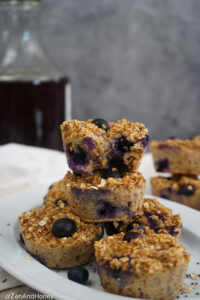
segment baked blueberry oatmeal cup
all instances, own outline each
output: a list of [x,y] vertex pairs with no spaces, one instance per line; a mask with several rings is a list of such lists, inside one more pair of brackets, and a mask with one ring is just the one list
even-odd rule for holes
[[76,173],[88,175],[99,169],[114,168],[121,172],[135,172],[138,168],[144,152],[148,144],[149,138],[148,131],[144,124],[138,122],[133,123],[123,119],[116,122],[108,122],[102,119],[91,119],[87,121],[80,121],[76,120],[66,121],[62,123],[61,128],[62,138],[68,164],[71,170]]
[[50,206],[25,212],[19,217],[20,231],[27,250],[33,257],[48,267],[61,269],[81,265],[87,263],[93,258],[94,252],[94,241],[101,239],[103,235],[103,229],[102,225],[98,224],[87,223],[80,220],[80,218],[72,213],[69,207],[64,206],[63,208],[59,207],[54,207]]
[[133,173],[126,173],[125,175],[121,175],[118,171],[104,170],[106,171],[99,171],[92,175],[78,176],[69,172],[65,176],[66,183],[65,186],[66,194],[71,210],[83,220],[89,222],[95,222],[116,221],[125,220],[128,218],[132,218],[142,207],[144,197],[145,185],[145,180],[141,173],[137,172]]
[[168,234],[156,234],[148,231],[148,228],[146,233],[139,231],[129,231],[127,234],[122,232],[113,236],[107,237],[95,243],[95,254],[98,264],[99,272],[102,284],[106,291],[112,293],[126,296],[146,299],[163,300],[173,300],[178,294],[182,285],[188,267],[190,256],[186,251],[184,246],[177,243],[175,239]]

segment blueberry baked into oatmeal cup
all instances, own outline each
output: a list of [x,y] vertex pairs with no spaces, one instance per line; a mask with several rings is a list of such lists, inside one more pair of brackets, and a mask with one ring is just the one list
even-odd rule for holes
[[135,172],[138,168],[144,152],[148,144],[149,138],[148,131],[144,124],[138,122],[133,123],[123,119],[116,122],[108,122],[102,119],[91,119],[87,121],[72,120],[63,122],[61,126],[61,131],[63,143],[69,167],[75,173],[88,175],[94,173],[94,171],[101,169],[110,169],[115,168],[122,173],[125,172]]
[[93,258],[94,252],[94,241],[101,239],[103,235],[103,227],[99,224],[86,223],[72,213],[69,207],[52,207],[51,205],[46,207],[25,212],[19,217],[20,231],[27,250],[33,257],[48,267],[53,268],[59,268],[61,269],[81,265],[87,263]]
[[145,180],[141,173],[137,172],[133,173],[128,172],[123,176],[116,171],[107,171],[99,171],[92,175],[78,176],[69,172],[65,176],[66,183],[65,186],[66,194],[71,210],[83,220],[89,222],[100,222],[120,220],[125,220],[134,216],[142,207],[144,197],[145,185]]
[[118,222],[105,222],[105,228],[108,235],[112,235],[121,232],[125,233],[131,230],[135,229],[141,229],[145,231],[146,226],[150,232],[159,234],[162,233],[167,233],[172,236],[178,241],[181,235],[182,223],[180,214],[173,215],[172,210],[166,207],[160,203],[157,199],[149,198],[145,198],[143,204],[141,211],[136,214],[133,218],[124,221]]
[[177,296],[183,283],[184,278],[189,264],[190,256],[185,250],[184,246],[177,243],[173,237],[167,234],[157,234],[149,232],[148,228],[146,233],[134,230],[127,233],[122,232],[113,236],[107,237],[95,243],[95,255],[97,260],[101,281],[104,288],[107,292],[132,297],[159,300],[172,300]]

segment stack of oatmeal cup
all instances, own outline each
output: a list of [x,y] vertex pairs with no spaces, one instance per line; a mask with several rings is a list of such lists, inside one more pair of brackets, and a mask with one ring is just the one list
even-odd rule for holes
[[[28,252],[49,267],[63,268],[81,265],[90,261],[95,254],[101,281],[104,289],[109,292],[132,297],[152,299],[172,299],[177,296],[182,285],[191,256],[186,252],[185,247],[178,242],[181,232],[181,215],[173,215],[171,209],[167,208],[155,199],[144,199],[145,185],[145,180],[142,174],[137,171],[149,140],[148,131],[144,124],[138,123],[131,123],[124,119],[114,122],[108,122],[102,119],[92,119],[85,122],[76,120],[66,121],[61,125],[61,133],[68,164],[70,169],[62,180],[53,184],[45,197],[45,203],[41,209],[23,213],[19,218],[20,230]],[[103,238],[103,231],[104,227],[108,236]]]
[[163,206],[155,199],[144,199],[145,180],[142,174],[137,171],[149,140],[148,130],[142,123],[131,123],[124,119],[115,123],[99,119],[93,119],[86,122],[74,120],[65,122],[61,125],[61,130],[64,147],[66,153],[68,164],[73,173],[69,172],[65,175],[64,184],[67,198],[72,212],[86,222],[103,222],[108,236],[94,243],[95,255],[102,284],[105,290],[112,293],[133,297],[155,299],[171,299],[176,297],[182,285],[189,261],[190,255],[185,251],[185,247],[178,243],[181,231],[181,220],[180,215],[173,215],[171,210]]
[[163,142],[153,141],[151,142],[150,146],[154,161],[154,165],[157,172],[166,173],[171,173],[170,177],[159,176],[151,178],[152,195],[158,196],[175,201],[193,208],[200,210],[200,180],[197,178],[200,173],[200,135],[192,139],[182,140],[175,138],[170,138]]
[[89,222],[123,221],[134,216],[142,207],[144,198],[145,186],[145,180],[142,174],[137,171],[145,149],[148,143],[148,130],[142,123],[131,123],[124,119],[117,122],[110,122],[100,119],[94,119],[86,122],[74,120],[64,122],[61,126],[61,130],[64,147],[66,153],[68,164],[73,173],[69,172],[65,175],[66,185],[66,189],[71,210],[83,220]]

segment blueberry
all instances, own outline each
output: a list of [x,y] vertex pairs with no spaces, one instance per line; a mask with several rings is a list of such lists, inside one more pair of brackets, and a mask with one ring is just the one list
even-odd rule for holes
[[192,140],[196,137],[193,135],[190,136],[186,139]]
[[185,185],[181,185],[179,189],[178,193],[182,195],[189,196],[193,195],[195,191],[195,187],[191,184],[183,184]]
[[130,151],[130,147],[134,145],[134,143],[127,140],[126,137],[123,136],[121,137],[115,141],[114,149],[116,149],[118,151],[125,153]]
[[71,170],[77,173],[82,174],[88,174],[88,172],[85,168],[85,167],[88,163],[88,156],[86,151],[79,146],[73,149],[71,149],[71,144],[67,144],[65,149],[67,157],[68,164]]
[[114,170],[116,171],[112,171],[112,169],[108,169],[106,170],[105,170],[102,177],[105,179],[110,178],[108,177],[116,178],[120,178],[123,176],[118,172],[120,171]]
[[174,237],[176,237],[178,235],[179,231],[175,231],[176,227],[174,226],[166,226],[165,228],[168,233]]
[[71,151],[70,152],[71,155],[73,159],[74,163],[83,164],[87,163],[87,154],[79,145],[77,148]]
[[127,166],[124,162],[122,157],[118,155],[114,155],[109,161],[108,165],[109,167],[109,168],[113,169],[111,168],[115,168],[121,173],[123,173],[128,171],[128,167]]
[[76,222],[75,224],[74,220],[67,218],[62,218],[55,221],[52,227],[52,231],[55,236],[59,238],[66,237],[70,237],[74,234],[73,233],[77,231]]
[[119,233],[121,231],[121,227],[125,224],[124,223],[123,221],[118,221],[113,223],[116,224],[116,228],[118,231]]
[[84,138],[82,142],[84,144],[88,147],[89,150],[94,150],[96,147],[96,145],[94,141],[91,137],[88,136]]
[[62,202],[65,206],[69,206],[68,202],[65,200],[61,198],[59,198],[55,200],[54,203],[58,208],[59,206],[59,202]]
[[110,125],[109,124],[106,120],[98,118],[94,119],[93,119],[92,123],[93,123],[98,127],[104,129],[106,131],[108,131],[110,129]]
[[87,270],[85,268],[81,267],[73,267],[69,269],[68,274],[68,278],[71,280],[81,284],[86,284],[87,280],[88,280],[89,274]]
[[125,241],[129,242],[133,239],[140,238],[142,238],[142,234],[138,232],[132,231],[127,232],[124,236],[123,239],[123,241]]
[[119,280],[120,277],[122,279],[123,278],[122,275],[123,277],[122,270],[120,269],[112,269],[108,263],[105,264],[106,268],[106,272],[108,273],[109,277],[116,279],[114,280]]
[[104,224],[106,231],[108,235],[111,235],[119,233],[119,231],[118,226],[114,226],[116,225],[114,224],[118,222],[105,222]]
[[98,215],[99,219],[108,218],[108,219],[111,218],[115,217],[119,209],[118,207],[109,203],[105,201],[103,201],[102,200],[101,205],[98,211]]
[[140,139],[140,141],[144,149],[146,148],[149,142],[149,135],[146,135],[144,138]]
[[168,188],[165,188],[160,191],[160,196],[161,198],[170,199],[172,192],[172,190],[169,186]]
[[[162,220],[163,223],[165,220],[165,219],[164,215],[160,213],[152,212],[144,211],[144,215],[146,218],[151,229],[157,228],[158,227],[157,220],[158,219]],[[157,218],[155,220],[154,216],[159,217]]]
[[159,227],[156,227],[154,228],[153,229],[156,234],[158,234],[160,229],[163,229]]
[[134,229],[139,230],[140,229],[144,231],[145,233],[145,228],[143,224],[139,222],[134,221],[130,223],[129,223],[127,227],[126,226],[126,230],[127,232]]
[[170,167],[170,164],[168,159],[166,158],[165,158],[158,160],[156,163],[156,171],[161,172],[169,171]]
[[53,184],[51,184],[48,189],[49,191],[53,186]]
[[155,213],[146,211],[144,211],[144,215],[146,218],[151,229],[157,228],[157,224],[158,226],[157,221],[157,220],[151,217],[155,215]]
[[31,253],[29,252],[30,255],[39,262],[44,265],[46,265],[46,262],[44,258],[36,254]]
[[73,173],[74,175],[78,177],[81,177],[83,175],[75,172],[73,172]]
[[20,232],[20,240],[22,244],[25,244],[22,234]]

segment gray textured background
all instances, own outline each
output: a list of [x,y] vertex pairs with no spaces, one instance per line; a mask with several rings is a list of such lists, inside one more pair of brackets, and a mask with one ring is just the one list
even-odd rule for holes
[[175,135],[184,138],[200,133],[200,0],[58,0],[43,0],[42,7],[42,30],[45,42],[52,57],[56,58],[59,64],[63,66],[69,74],[73,85],[73,117],[85,120],[91,117],[100,117],[110,120],[116,120],[125,117],[131,121],[142,121],[149,127],[152,138],[162,138]]

